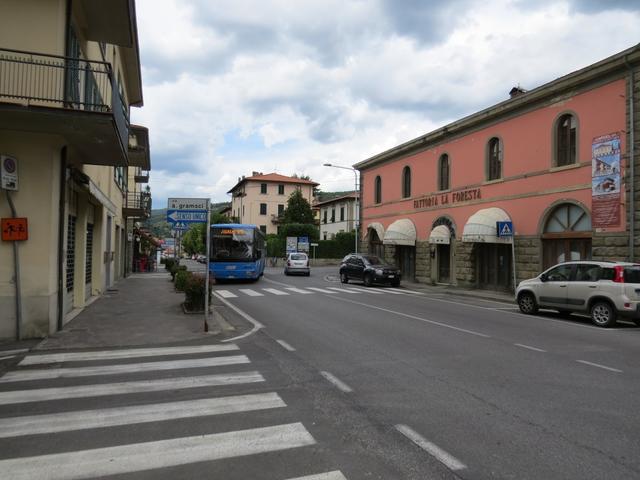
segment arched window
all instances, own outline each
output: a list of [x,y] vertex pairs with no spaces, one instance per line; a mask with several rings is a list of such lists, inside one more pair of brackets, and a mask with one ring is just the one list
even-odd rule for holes
[[562,166],[575,164],[577,157],[577,150],[576,146],[577,138],[577,124],[576,117],[571,114],[563,114],[558,120],[556,124],[555,134],[556,158],[556,166]]
[[411,171],[409,167],[405,166],[402,173],[402,198],[409,198],[411,195]]
[[575,260],[590,260],[592,248],[592,227],[590,214],[578,205],[571,203],[563,203],[555,208],[547,217],[542,234],[543,244],[543,267],[548,268],[560,262]]
[[378,204],[382,202],[382,189],[381,178],[380,176],[376,176],[375,180],[374,193],[374,203]]
[[488,146],[487,165],[487,180],[496,180],[502,178],[502,158],[503,160],[502,143],[498,137],[494,137],[489,140]]
[[449,157],[446,153],[440,156],[438,167],[438,189],[442,191],[443,190],[448,190],[450,187],[450,168]]

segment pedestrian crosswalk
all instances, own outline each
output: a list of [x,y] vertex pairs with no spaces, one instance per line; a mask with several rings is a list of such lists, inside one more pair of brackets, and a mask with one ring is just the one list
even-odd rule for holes
[[390,295],[398,295],[421,296],[426,294],[414,290],[386,287],[388,288],[370,288],[348,287],[284,287],[280,288],[259,288],[255,289],[241,288],[233,291],[228,289],[214,289],[214,292],[223,298],[254,297],[262,297],[267,295],[284,296],[295,294],[331,294],[329,295],[344,294],[351,295],[355,294]]
[[[176,347],[134,348],[85,352],[28,354],[15,368],[0,378],[0,477],[15,479],[77,479],[116,475],[135,477],[139,473],[153,470],[153,478],[174,478],[175,468],[183,468],[183,478],[195,478],[204,461],[224,470],[224,462],[239,457],[254,458],[256,462],[267,461],[263,455],[279,455],[286,450],[316,458],[322,449],[311,450],[318,442],[303,423],[288,413],[288,406],[277,391],[271,391],[261,373],[247,365],[252,363],[248,356],[240,353],[237,344]],[[297,462],[288,469],[283,467],[281,480],[347,480],[338,468],[317,467],[328,462]],[[226,478],[249,478],[235,467]],[[141,430],[149,435],[139,441],[126,441]],[[189,421],[196,422],[196,432],[185,428]],[[223,428],[214,420],[224,417]],[[252,425],[251,415],[261,419]],[[59,438],[64,438],[62,449],[59,444]],[[24,453],[15,446],[24,445]],[[75,448],[64,448],[67,443]]]

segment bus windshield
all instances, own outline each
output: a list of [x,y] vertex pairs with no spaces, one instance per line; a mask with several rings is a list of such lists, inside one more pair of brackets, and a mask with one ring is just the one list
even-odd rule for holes
[[254,230],[241,228],[224,228],[216,227],[212,229],[212,248],[211,257],[213,261],[229,262],[238,261],[254,261]]

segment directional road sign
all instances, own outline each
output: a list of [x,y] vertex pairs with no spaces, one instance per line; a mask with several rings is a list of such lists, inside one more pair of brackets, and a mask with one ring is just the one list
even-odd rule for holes
[[207,221],[207,210],[176,210],[168,209],[167,212],[167,221],[170,223],[177,223],[181,222],[188,223],[203,223]]
[[208,205],[208,199],[194,198],[168,198],[168,209],[185,210],[206,210]]

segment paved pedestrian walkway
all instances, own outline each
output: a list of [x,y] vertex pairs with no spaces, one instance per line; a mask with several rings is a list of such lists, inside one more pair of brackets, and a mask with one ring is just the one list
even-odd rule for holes
[[184,300],[184,293],[175,292],[168,273],[157,273],[138,273],[121,280],[112,288],[81,312],[60,331],[53,334],[38,345],[37,349],[55,349],[128,346],[179,342],[203,338],[203,314],[187,315],[182,311],[181,304]]

